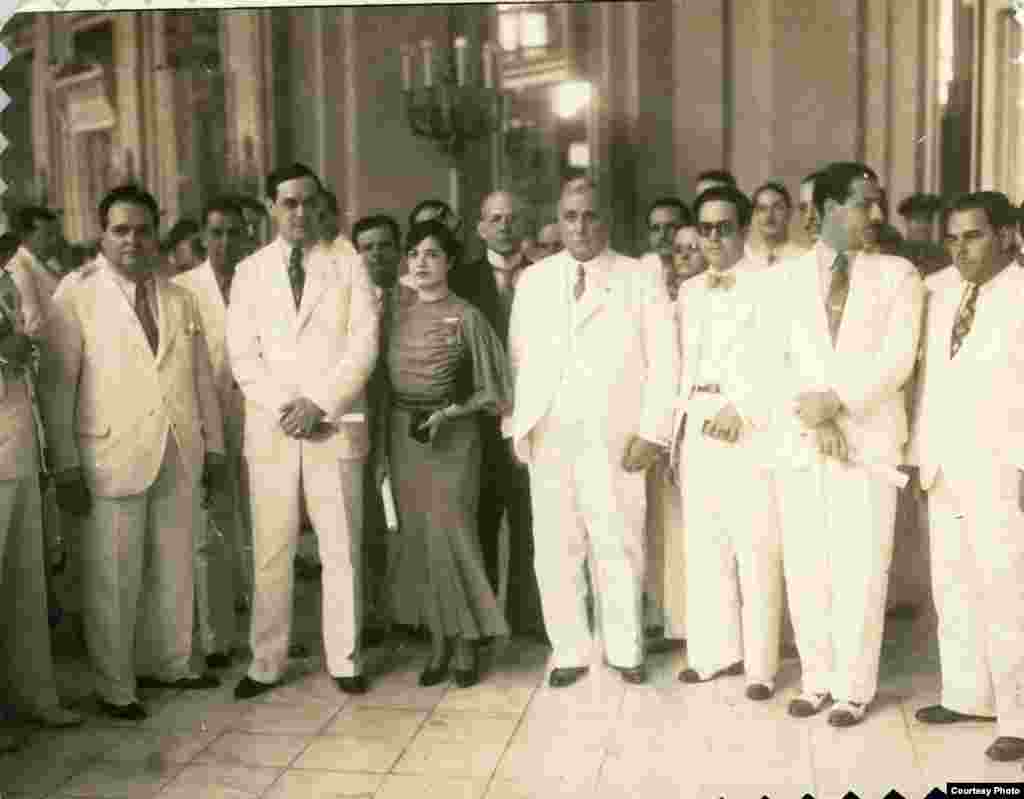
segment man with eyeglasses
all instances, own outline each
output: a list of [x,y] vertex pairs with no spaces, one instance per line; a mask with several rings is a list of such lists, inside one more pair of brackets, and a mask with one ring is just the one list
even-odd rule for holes
[[782,183],[771,181],[765,183],[756,190],[752,197],[753,210],[751,232],[746,245],[744,263],[744,268],[763,269],[776,265],[780,260],[795,257],[807,250],[789,239],[789,228],[792,211],[792,201],[789,192]]
[[830,164],[815,180],[814,201],[822,222],[820,239],[812,250],[788,263],[782,270],[770,270],[773,343],[769,371],[774,374],[778,496],[788,597],[803,673],[802,693],[788,705],[790,716],[812,717],[835,700],[828,722],[844,728],[861,722],[876,692],[888,575],[892,555],[897,489],[906,480],[898,471],[908,430],[903,389],[914,367],[923,302],[923,285],[913,264],[896,256],[863,253],[866,227],[882,217],[881,191],[875,174],[861,163],[841,162]]
[[745,241],[752,214],[748,198],[730,185],[707,190],[697,200],[695,210],[701,249],[709,267],[703,276],[683,283],[677,302],[681,351],[685,353],[677,405],[673,462],[682,464],[680,486],[685,522],[686,604],[702,612],[690,615],[687,627],[688,667],[678,675],[681,682],[695,684],[747,672],[746,697],[761,702],[774,695],[782,614],[782,561],[773,482],[767,463],[767,437],[772,409],[765,386],[775,376],[762,370],[768,360],[762,352],[765,285],[770,273],[743,267]]
[[173,282],[189,290],[196,299],[208,346],[224,422],[227,467],[223,489],[207,498],[207,509],[195,532],[195,576],[197,617],[199,640],[209,668],[225,668],[231,664],[231,650],[236,634],[235,607],[246,604],[251,582],[251,535],[243,521],[248,497],[242,493],[242,434],[244,427],[244,399],[231,371],[226,352],[226,320],[231,286],[237,264],[244,256],[247,243],[243,209],[234,199],[222,197],[210,202],[203,211],[200,235],[208,257],[201,265],[174,278]]

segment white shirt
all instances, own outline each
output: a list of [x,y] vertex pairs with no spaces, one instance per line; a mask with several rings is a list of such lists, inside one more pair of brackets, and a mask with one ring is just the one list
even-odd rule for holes
[[805,249],[790,241],[786,241],[774,249],[755,247],[752,240],[748,240],[745,245],[745,254],[743,259],[735,268],[747,271],[758,271],[772,267],[778,264],[781,260],[795,257],[804,253]]
[[[700,347],[695,385],[720,384],[722,381],[722,365],[727,354],[726,348],[729,338],[727,334],[732,327],[731,319],[735,318],[737,301],[740,296],[738,288],[744,277],[741,271],[741,267],[746,259],[743,259],[722,275],[732,273],[736,281],[731,288],[705,289],[706,298],[701,326]],[[706,280],[711,271],[709,270],[697,279]]]
[[525,257],[521,254],[513,256],[506,256],[488,249],[486,251],[486,257],[493,270],[499,294],[503,297],[510,291],[514,291],[516,282],[526,265]]
[[[105,269],[113,278],[119,289],[134,310],[138,283],[126,277],[117,271],[104,255],[100,253],[96,260],[99,267]],[[147,288],[146,299],[155,322],[159,322],[159,311],[155,288],[154,280],[151,278],[144,281],[143,285]]]

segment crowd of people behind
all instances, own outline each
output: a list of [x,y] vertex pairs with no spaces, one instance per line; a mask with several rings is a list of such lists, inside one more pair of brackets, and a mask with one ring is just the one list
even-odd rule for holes
[[539,227],[521,198],[500,189],[486,195],[476,228],[484,256],[467,260],[463,220],[442,200],[425,200],[412,209],[405,233],[392,215],[368,215],[342,234],[336,200],[309,168],[295,163],[268,175],[265,200],[221,196],[158,242],[159,210],[153,196],[134,184],[111,190],[97,208],[102,235],[94,251],[67,246],[54,211],[25,207],[0,242],[0,584],[8,610],[0,623],[10,707],[53,727],[81,723],[57,696],[47,621],[60,608],[80,616],[101,714],[132,721],[147,718],[139,687],[207,690],[233,661],[238,615],[248,613],[251,663],[233,693],[243,700],[274,690],[284,680],[291,646],[296,555],[303,526],[315,531],[322,581],[322,631],[327,670],[345,693],[366,693],[365,649],[395,627],[427,630],[432,647],[419,684],[473,685],[480,679],[482,643],[509,635],[539,637],[551,646],[550,687],[575,684],[598,658],[632,684],[646,682],[645,654],[666,642],[686,640],[685,685],[743,675],[751,702],[774,697],[787,598],[803,677],[788,714],[805,719],[831,706],[828,723],[843,728],[862,722],[875,695],[897,511],[928,532],[942,671],[942,700],[917,712],[922,723],[999,721],[991,759],[1024,759],[1024,594],[1024,398],[1024,273],[1018,263],[1024,218],[1003,194],[913,195],[899,205],[907,236],[888,224],[888,200],[873,170],[862,164],[836,161],[807,176],[795,201],[783,183],[767,181],[748,196],[721,169],[701,173],[692,207],[672,196],[653,201],[647,212],[648,251],[633,259],[609,247],[610,198],[589,178],[571,179],[561,189],[556,220]]

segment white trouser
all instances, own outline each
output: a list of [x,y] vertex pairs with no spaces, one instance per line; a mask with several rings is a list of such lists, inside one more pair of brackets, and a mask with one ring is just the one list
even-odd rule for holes
[[942,705],[963,713],[998,716],[999,735],[1024,738],[1024,530],[1024,516],[1018,502],[1017,469],[989,467],[963,469],[962,465],[949,470],[942,468],[928,494],[930,514],[933,593],[938,615],[938,633],[942,681]]
[[700,412],[701,402],[696,403],[698,413],[689,412],[682,450],[681,493],[686,515],[687,593],[687,649],[689,665],[705,677],[743,659],[748,681],[773,684],[779,665],[783,586],[781,544],[773,475],[755,462],[747,443],[728,444],[701,434],[701,429],[707,415]]
[[304,497],[311,521],[316,530],[322,564],[322,627],[328,670],[335,678],[360,674],[358,643],[362,602],[361,571],[362,497],[364,460],[325,460],[310,454],[310,448],[303,447],[298,472],[293,465],[248,457],[253,526],[254,586],[251,637],[253,659],[248,676],[265,684],[279,681],[285,669],[291,629],[294,580],[293,563],[300,529],[300,491]]
[[174,437],[169,434],[161,468],[153,484],[142,494],[123,497],[94,497],[92,512],[83,526],[82,568],[83,574],[83,615],[86,639],[96,675],[98,694],[109,703],[124,704],[136,701],[135,674],[171,681],[188,676],[193,632],[193,527],[198,514],[199,488],[185,472]]
[[876,693],[889,567],[892,555],[895,514],[898,489],[858,467],[845,465],[832,458],[816,458],[806,470],[781,467],[776,474],[783,543],[785,581],[802,669],[803,691],[830,694],[839,701],[870,702]]
[[4,611],[0,616],[0,655],[13,703],[29,713],[44,711],[59,705],[53,669],[44,569],[43,540],[39,483],[34,471],[29,477],[0,481],[0,595]]
[[547,633],[553,645],[552,665],[556,668],[583,666],[590,662],[594,644],[587,624],[585,561],[589,558],[591,582],[595,593],[595,625],[601,632],[607,662],[623,669],[642,663],[642,591],[644,571],[644,475],[626,473],[620,466],[622,454],[609,452],[605,443],[582,435],[577,425],[559,423],[548,416],[531,432],[532,462],[529,469],[534,520],[535,565]]

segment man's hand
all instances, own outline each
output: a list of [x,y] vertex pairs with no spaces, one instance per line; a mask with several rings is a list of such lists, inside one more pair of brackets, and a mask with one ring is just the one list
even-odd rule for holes
[[309,437],[326,413],[310,400],[304,397],[300,397],[285,404],[280,410],[280,423],[283,430],[288,436],[299,439]]
[[819,451],[827,457],[833,457],[844,463],[848,461],[849,451],[845,437],[837,424],[833,420],[817,426],[814,430]]
[[63,511],[75,516],[87,516],[91,510],[92,499],[80,468],[71,468],[56,474],[56,499],[58,507]]
[[621,465],[624,470],[631,473],[644,472],[654,464],[661,456],[662,448],[656,444],[632,434],[627,442]]
[[227,463],[226,458],[223,454],[207,451],[204,463],[202,478],[202,486],[207,503],[212,495],[225,492],[227,485]]
[[30,362],[32,351],[32,340],[27,336],[20,333],[12,333],[0,339],[0,357],[10,365],[17,368],[26,366]]
[[428,430],[428,441],[433,442],[441,425],[450,418],[450,410],[447,408],[434,411],[419,427],[420,430]]
[[839,412],[842,406],[841,401],[834,391],[830,390],[824,392],[804,392],[798,395],[794,403],[794,412],[804,425],[811,428],[816,428],[824,422],[832,420]]
[[704,435],[729,443],[735,443],[743,426],[743,422],[733,404],[729,403],[718,412],[714,419],[706,420],[702,428]]
[[515,449],[513,437],[506,437],[504,440],[508,453],[509,458],[511,462],[522,468],[526,468],[527,464],[520,459]]

